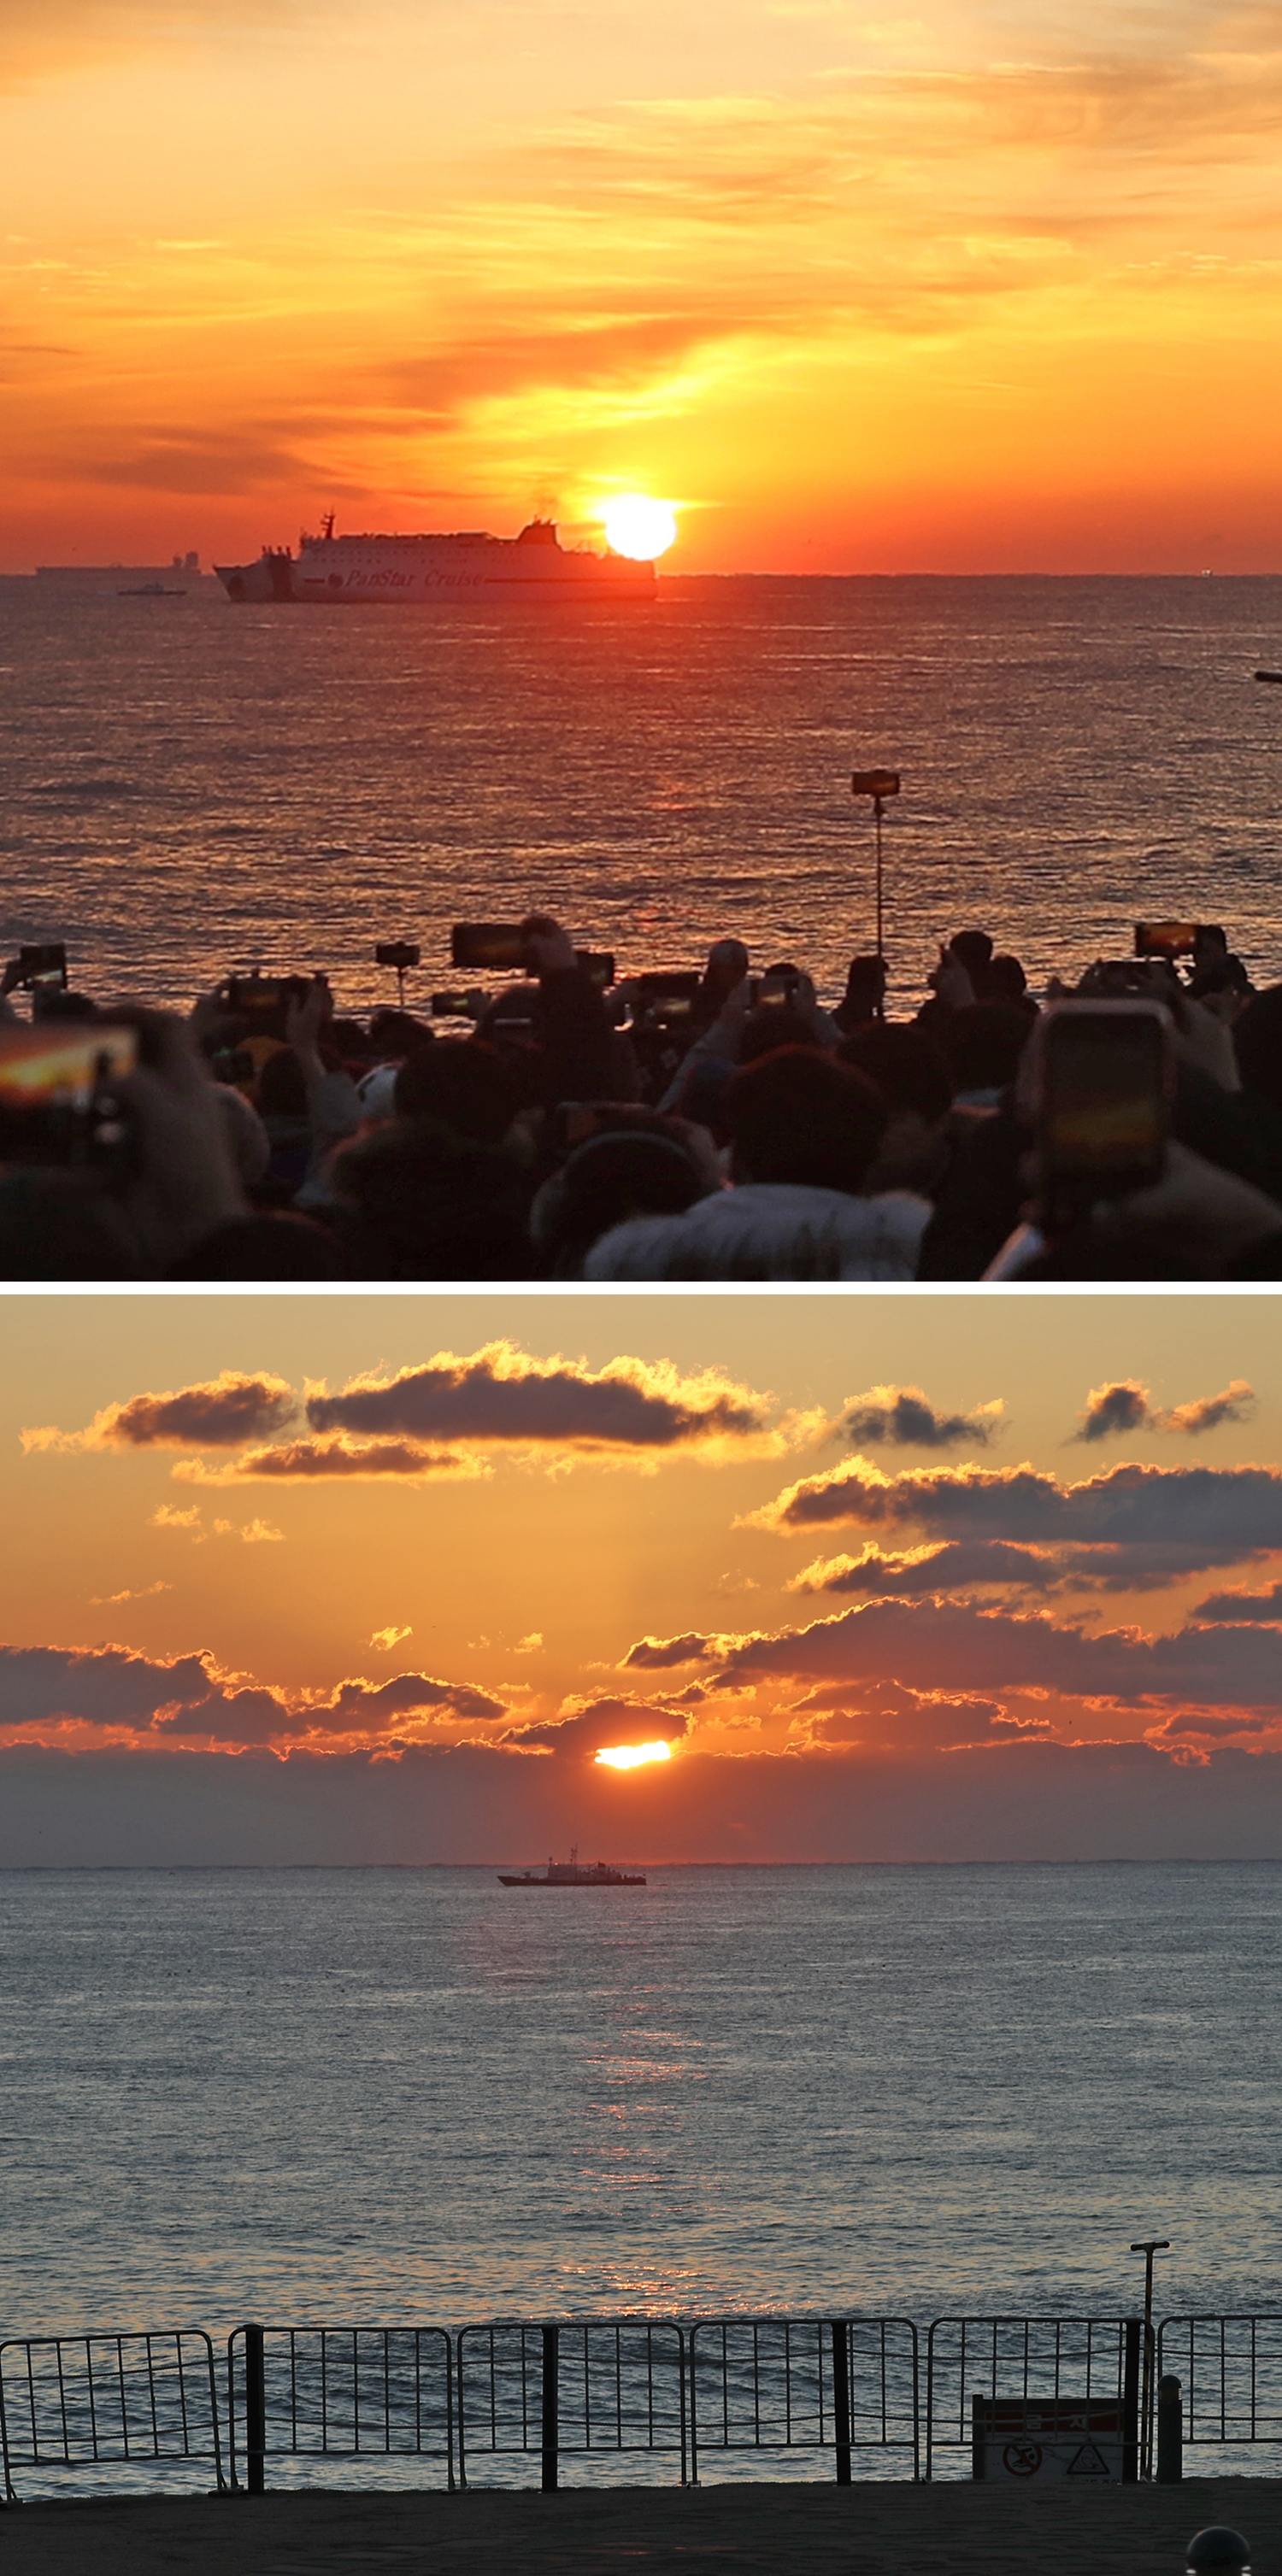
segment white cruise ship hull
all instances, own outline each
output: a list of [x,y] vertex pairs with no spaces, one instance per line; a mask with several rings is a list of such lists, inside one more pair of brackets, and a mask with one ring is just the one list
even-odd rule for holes
[[479,533],[437,536],[372,535],[303,537],[296,557],[287,549],[266,548],[256,564],[214,568],[229,597],[236,601],[331,605],[386,603],[414,605],[453,599],[553,601],[570,599],[649,600],[656,594],[655,565],[612,554],[562,548],[551,522],[535,521],[512,540]]

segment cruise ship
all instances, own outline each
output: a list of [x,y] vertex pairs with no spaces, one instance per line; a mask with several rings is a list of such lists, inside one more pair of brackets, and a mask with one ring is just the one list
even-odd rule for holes
[[213,568],[232,601],[335,605],[387,602],[410,605],[457,598],[484,600],[653,599],[657,585],[654,564],[616,554],[561,547],[555,522],[535,518],[512,540],[484,533],[335,535],[333,513],[325,518],[320,535],[302,534],[297,555],[287,548],[265,547],[256,564]]

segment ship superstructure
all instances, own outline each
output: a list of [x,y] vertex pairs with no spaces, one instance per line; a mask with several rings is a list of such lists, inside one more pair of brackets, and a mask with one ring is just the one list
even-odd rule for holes
[[528,1870],[519,1874],[499,1874],[501,1884],[507,1887],[542,1889],[572,1887],[633,1887],[646,1885],[645,1876],[626,1874],[599,1861],[591,1865],[578,1863],[577,1846],[572,1848],[569,1862],[558,1862],[549,1856],[546,1873],[538,1873]]
[[302,534],[296,556],[287,548],[265,547],[256,564],[214,567],[229,597],[235,601],[335,605],[389,602],[410,605],[450,599],[559,600],[578,597],[646,601],[656,595],[655,565],[612,553],[562,547],[553,521],[532,519],[513,540],[474,530],[450,534],[336,534],[331,512],[318,535]]

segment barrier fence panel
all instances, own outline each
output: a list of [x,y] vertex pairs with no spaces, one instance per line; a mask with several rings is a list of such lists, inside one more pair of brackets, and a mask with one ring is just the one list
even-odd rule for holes
[[[993,2316],[938,2318],[928,2328],[924,2427],[925,2477],[930,2480],[942,2453],[948,2462],[961,2451],[972,2461],[974,2433],[973,2398],[1038,2401],[1098,2398],[1125,2410],[1127,2421],[1138,2430],[1139,2370],[1142,2328],[1138,2319],[1110,2318]],[[1127,2477],[1135,2475],[1134,2436],[1128,2439]]]
[[687,2479],[685,2339],[681,2328],[670,2320],[624,2318],[535,2324],[498,2322],[460,2328],[456,2339],[459,2483],[466,2486],[468,2457],[540,2454],[543,2489],[555,2489],[561,2455],[670,2453],[679,2457],[681,2484]]
[[448,2487],[454,2487],[453,2373],[450,2336],[443,2328],[407,2327],[264,2327],[248,2325],[235,2329],[227,2344],[228,2445],[232,2485],[238,2485],[237,2460],[243,2460],[247,2490],[261,2493],[271,2458],[415,2457],[441,2459],[446,2465]]
[[838,2482],[850,2482],[852,2449],[901,2450],[912,2459],[912,2477],[918,2476],[918,2340],[915,2326],[907,2319],[874,2317],[833,2320],[739,2317],[697,2322],[688,2332],[689,2359],[691,2476],[697,2484],[701,2459],[711,2452],[831,2449]]
[[1282,2313],[1196,2315],[1163,2318],[1157,2334],[1157,2372],[1177,2375],[1182,2382],[1184,2444],[1244,2445],[1282,2442]]
[[18,2501],[14,2471],[86,2468],[103,2464],[203,2461],[212,2463],[218,2490],[225,2486],[212,2344],[208,2335],[194,2329],[0,2340],[0,2434],[6,2503]]

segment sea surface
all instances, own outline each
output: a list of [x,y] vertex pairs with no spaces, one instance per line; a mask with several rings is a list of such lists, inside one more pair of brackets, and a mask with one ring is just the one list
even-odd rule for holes
[[1282,1865],[657,1867],[644,1889],[521,1895],[481,1867],[0,1873],[0,2334],[188,2323],[222,2334],[247,2315],[281,2323],[446,2323],[505,2316],[882,2311],[919,2319],[960,2310],[1124,2314],[1141,2286],[1131,2239],[1166,2236],[1158,2304],[1171,2312],[1282,2307]]
[[914,1009],[941,936],[978,921],[1023,957],[1034,982],[1128,950],[1138,916],[1222,920],[1259,980],[1282,975],[1282,691],[1255,684],[1256,666],[1282,667],[1282,578],[664,579],[654,606],[309,610],[234,606],[205,588],[180,599],[49,598],[34,585],[0,581],[0,945],[63,937],[81,987],[184,1005],[233,965],[328,970],[346,1009],[395,995],[372,961],[376,941],[407,937],[424,949],[412,1001],[448,984],[448,925],[546,907],[629,969],[698,963],[713,937],[742,935],[759,965],[792,956],[835,998],[850,956],[873,946],[871,814],[849,794],[852,767],[898,766],[904,792],[886,816],[885,862],[892,1007]]

